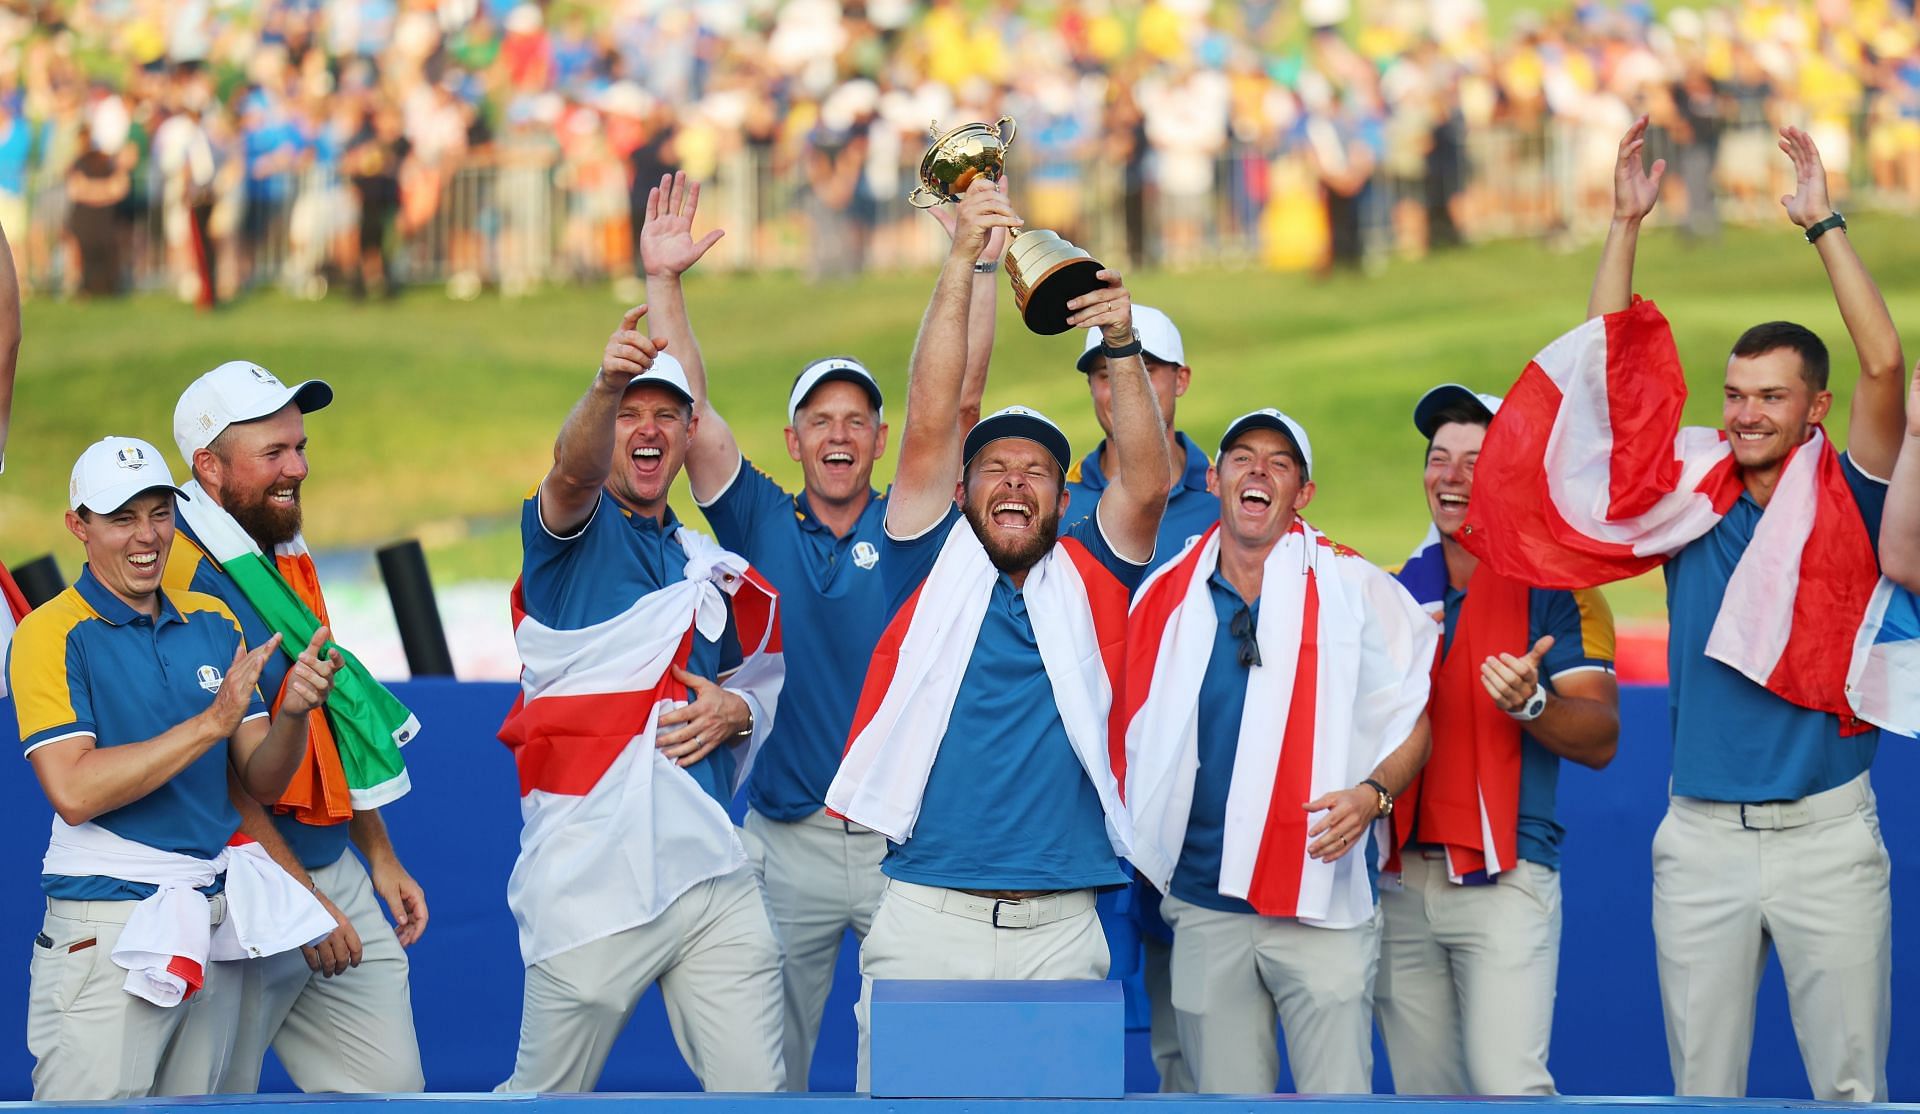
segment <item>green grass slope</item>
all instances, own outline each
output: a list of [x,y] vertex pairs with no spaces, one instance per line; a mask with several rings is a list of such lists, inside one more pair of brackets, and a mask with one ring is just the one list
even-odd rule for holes
[[[267,294],[206,317],[159,298],[112,304],[29,303],[7,470],[0,480],[0,558],[14,563],[52,549],[71,572],[80,556],[61,524],[68,470],[83,445],[107,433],[144,436],[172,454],[170,412],[185,382],[225,359],[250,358],[286,378],[326,377],[339,391],[334,407],[308,420],[314,474],[306,493],[309,535],[318,547],[377,545],[407,535],[424,539],[440,582],[515,575],[518,501],[545,471],[559,422],[588,381],[622,309],[604,289],[564,289],[516,301],[453,302],[429,289],[388,304],[295,303]],[[1423,532],[1422,447],[1407,415],[1420,391],[1443,380],[1503,391],[1536,350],[1581,319],[1596,248],[1558,255],[1532,243],[1507,243],[1394,266],[1379,277],[1312,278],[1254,272],[1146,273],[1131,280],[1137,300],[1166,309],[1182,327],[1194,378],[1179,423],[1209,450],[1229,419],[1257,406],[1281,406],[1304,422],[1316,442],[1319,493],[1308,515],[1325,530],[1384,563],[1399,560]],[[688,295],[720,405],[752,458],[784,481],[798,482],[781,437],[786,391],[801,363],[818,355],[848,352],[869,363],[893,400],[903,399],[907,359],[932,276],[888,276],[823,287],[789,275],[697,278]],[[1822,334],[1833,348],[1841,443],[1855,360],[1815,255],[1784,221],[1758,229],[1731,230],[1717,247],[1689,247],[1667,232],[1650,232],[1641,253],[1640,286],[1672,319],[1694,391],[1689,419],[1718,424],[1717,380],[1727,347],[1743,327],[1771,317],[1799,320]],[[1073,370],[1079,336],[1041,338],[1024,331],[1004,297],[987,407],[1021,401],[1055,416],[1084,453],[1098,437],[1082,377]],[[1920,319],[1920,219],[1872,215],[1855,221],[1854,236],[1901,323]],[[1625,615],[1657,613],[1658,595],[1646,583],[1615,595]]]

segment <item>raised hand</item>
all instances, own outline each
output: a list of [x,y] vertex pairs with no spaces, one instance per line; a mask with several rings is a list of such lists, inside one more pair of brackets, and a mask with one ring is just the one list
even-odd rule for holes
[[600,368],[601,374],[611,379],[618,379],[622,386],[633,376],[642,374],[650,369],[657,354],[667,347],[667,339],[660,337],[651,337],[639,327],[648,307],[644,304],[630,308],[624,315],[620,326],[611,336],[606,346]]
[[202,713],[221,738],[231,737],[244,718],[255,695],[258,679],[268,658],[277,651],[282,640],[281,635],[275,633],[262,647],[249,651],[242,645],[237,647],[233,658],[211,705]]
[[1541,661],[1554,644],[1554,636],[1541,637],[1523,657],[1503,653],[1489,657],[1483,662],[1481,677],[1484,686],[1498,708],[1510,714],[1520,711],[1531,698],[1539,684]]
[[[996,227],[990,233],[985,246],[976,258],[976,262],[997,262],[1003,257],[1010,238],[1006,228]],[[926,210],[943,228],[951,240],[957,235],[957,215],[944,206],[935,206]],[[1008,191],[1008,181],[1004,174],[994,185],[1004,198]]]
[[952,255],[970,262],[983,258],[994,234],[998,232],[1004,237],[1010,230],[1021,227],[1025,222],[1013,211],[1000,184],[979,177],[968,187],[954,213]]
[[683,767],[697,763],[716,747],[752,726],[751,712],[744,699],[715,682],[691,673],[677,665],[672,667],[673,677],[694,692],[692,702],[662,714],[658,722],[656,745],[662,754]]
[[1644,114],[1630,126],[1620,142],[1614,177],[1614,219],[1639,220],[1648,215],[1657,202],[1661,183],[1666,169],[1665,160],[1655,160],[1650,172],[1644,166],[1643,150],[1650,119]]
[[650,277],[678,276],[695,264],[725,233],[716,228],[696,242],[690,233],[697,213],[700,185],[688,180],[684,171],[662,176],[659,186],[650,188],[639,244],[643,268]]
[[284,714],[302,715],[324,705],[332,689],[334,675],[345,663],[337,648],[328,649],[330,630],[322,624],[289,670],[282,692],[280,711]]
[[1077,328],[1100,327],[1109,343],[1116,346],[1129,343],[1133,336],[1130,294],[1124,286],[1121,275],[1110,269],[1102,269],[1095,276],[1108,285],[1070,300],[1067,304],[1069,326]]
[[1789,219],[1803,229],[1831,215],[1833,210],[1829,200],[1827,176],[1817,148],[1809,134],[1800,128],[1781,127],[1779,147],[1792,159],[1795,173],[1796,191],[1781,198]]

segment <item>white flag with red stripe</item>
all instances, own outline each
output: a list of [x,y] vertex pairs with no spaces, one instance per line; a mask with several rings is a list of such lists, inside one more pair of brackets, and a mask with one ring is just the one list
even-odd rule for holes
[[[1246,900],[1263,915],[1293,917],[1323,928],[1350,928],[1371,918],[1374,900],[1363,848],[1326,863],[1308,855],[1310,826],[1322,815],[1305,811],[1304,803],[1358,783],[1411,734],[1427,704],[1438,628],[1397,580],[1298,520],[1266,557],[1255,634],[1260,661],[1249,668],[1227,803],[1218,892]],[[1219,625],[1208,582],[1219,561],[1218,523],[1141,586],[1129,614],[1124,719],[1130,806],[1135,824],[1133,863],[1156,888],[1166,891],[1184,848],[1198,766],[1198,708]]]
[[[914,832],[927,780],[947,727],[998,573],[969,522],[955,521],[929,575],[888,626],[874,652],[841,765],[825,797],[832,813],[871,828],[901,844]],[[1132,828],[1123,804],[1124,756],[1110,727],[1125,635],[1127,590],[1077,539],[1066,538],[1030,569],[1022,588],[1040,654],[1067,737],[1102,802],[1108,838],[1118,856],[1128,855]]]
[[[1669,327],[1652,302],[1637,299],[1630,309],[1587,321],[1543,349],[1507,394],[1476,463],[1475,490],[1460,541],[1499,573],[1541,587],[1586,588],[1650,571],[1714,528],[1742,494],[1745,484],[1722,431],[1680,425],[1687,389]],[[1843,734],[1866,730],[1847,698],[1846,678],[1853,645],[1878,575],[1873,548],[1830,439],[1815,425],[1808,440],[1792,451],[1721,603],[1705,652],[1792,703],[1840,716]]]
[[695,637],[717,640],[727,625],[729,598],[745,660],[725,685],[752,706],[754,723],[748,739],[726,744],[736,755],[736,792],[771,727],[784,677],[775,591],[746,561],[683,527],[676,535],[688,555],[684,579],[643,597],[617,616],[581,630],[555,629],[526,616],[517,584],[514,597],[515,640],[523,661],[522,695],[500,730],[519,771],[524,827],[508,891],[526,965],[652,920],[692,886],[745,865],[746,855],[726,809],[654,744],[660,714],[685,704],[686,688],[672,676],[672,666],[686,667]]

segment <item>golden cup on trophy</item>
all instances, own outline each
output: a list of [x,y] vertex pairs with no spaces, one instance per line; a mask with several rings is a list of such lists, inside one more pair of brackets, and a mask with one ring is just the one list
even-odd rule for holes
[[[1004,260],[1017,306],[1028,329],[1040,335],[1055,335],[1069,329],[1067,302],[1105,285],[1095,277],[1102,267],[1090,254],[1050,230],[1015,229]],[[941,134],[936,124],[929,132],[936,137],[921,163],[919,184],[909,193],[908,202],[919,209],[957,200],[978,177],[998,182],[1003,173],[1006,155],[1018,128],[1014,118],[1003,116],[994,124],[979,122],[965,124]]]

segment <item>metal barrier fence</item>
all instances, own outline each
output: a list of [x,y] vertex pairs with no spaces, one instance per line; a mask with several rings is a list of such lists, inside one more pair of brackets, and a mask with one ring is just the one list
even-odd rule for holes
[[[1122,266],[1303,268],[1321,264],[1331,249],[1341,262],[1366,267],[1454,243],[1525,237],[1588,239],[1603,231],[1609,217],[1614,134],[1561,121],[1547,121],[1532,129],[1504,126],[1472,130],[1451,147],[1386,158],[1352,200],[1327,202],[1314,163],[1302,144],[1276,151],[1235,143],[1212,159],[1210,182],[1182,194],[1159,186],[1155,154],[1132,167],[1090,160],[1050,178],[1022,178],[1020,202],[1032,226],[1052,228]],[[397,200],[369,218],[394,283],[444,283],[455,298],[494,288],[510,297],[546,283],[606,280],[634,273],[634,233],[626,166],[609,156],[585,161],[496,149],[449,167],[403,166]],[[945,242],[935,223],[872,189],[836,210],[810,188],[803,169],[763,147],[742,147],[713,166],[703,199],[706,217],[730,231],[707,265],[716,269],[795,270],[817,278],[930,265]],[[363,212],[358,185],[335,174],[311,171],[252,191],[236,176],[205,212],[206,239],[221,297],[272,285],[305,299],[359,283]],[[192,217],[177,194],[161,190],[120,208],[119,289],[195,291]],[[1707,233],[1717,220],[1772,219],[1789,168],[1744,156],[1712,170],[1713,219],[1687,213],[1680,168],[1659,217]],[[65,186],[55,179],[33,192],[27,236],[14,238],[31,288],[52,294],[79,290],[79,253],[70,234]],[[1732,130],[1721,135],[1720,154],[1770,145],[1770,133]],[[903,193],[916,168],[916,164],[865,175]]]

